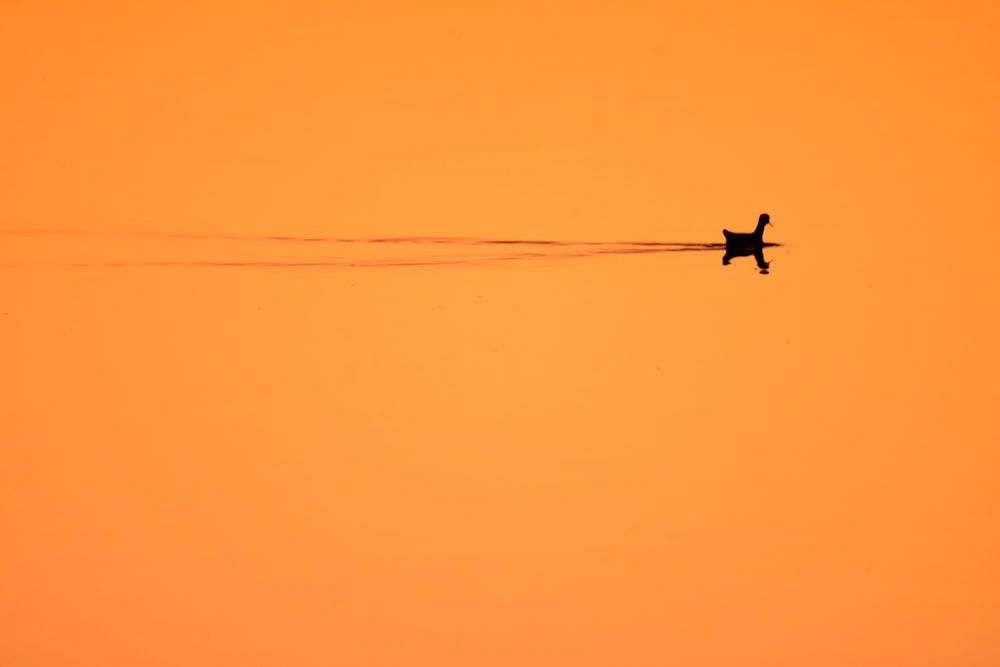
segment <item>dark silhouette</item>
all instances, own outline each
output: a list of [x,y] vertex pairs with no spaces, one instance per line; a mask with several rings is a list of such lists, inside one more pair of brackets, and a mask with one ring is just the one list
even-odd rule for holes
[[724,229],[723,232],[726,242],[727,247],[740,247],[759,246],[763,244],[763,239],[762,237],[765,226],[771,224],[768,213],[763,213],[760,216],[754,232],[750,233],[735,233]]
[[728,265],[733,257],[753,256],[761,273],[765,274],[769,273],[769,268],[770,262],[765,261],[763,254],[763,247],[773,245],[771,244],[763,244],[754,248],[754,247],[727,249],[726,253],[723,258],[723,265]]
[[738,233],[723,229],[723,234],[726,241],[726,252],[723,258],[723,265],[728,265],[733,257],[753,256],[762,275],[768,273],[769,262],[765,261],[763,255],[763,247],[775,245],[762,242],[764,227],[771,224],[767,212],[760,215],[755,231],[748,233]]

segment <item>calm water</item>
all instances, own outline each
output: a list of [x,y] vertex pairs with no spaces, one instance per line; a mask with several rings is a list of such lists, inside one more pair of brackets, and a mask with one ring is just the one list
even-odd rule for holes
[[[767,237],[786,244],[765,250],[771,273],[761,276],[751,256],[722,267],[719,224],[644,245],[579,239],[543,244],[507,244],[424,237],[389,242],[110,234],[6,234],[1,309],[6,394],[0,426],[8,568],[35,573],[7,584],[17,638],[8,640],[11,654],[53,665],[115,653],[126,663],[175,664],[208,657],[224,664],[394,664],[401,653],[426,663],[510,665],[529,659],[548,664],[986,664],[997,655],[997,427],[992,417],[996,327],[988,313],[992,286],[968,267],[943,276],[933,267],[901,256],[886,267],[888,248],[827,248],[787,220]],[[41,641],[54,618],[71,629],[58,644]]]
[[[998,8],[988,3],[534,2],[131,3],[127,8],[52,0],[3,4],[0,15],[0,140],[0,659],[1,667],[512,667],[939,667],[1000,666],[1000,427],[997,420],[1000,164]],[[749,255],[723,266],[722,228],[747,233],[766,210],[766,274]]]

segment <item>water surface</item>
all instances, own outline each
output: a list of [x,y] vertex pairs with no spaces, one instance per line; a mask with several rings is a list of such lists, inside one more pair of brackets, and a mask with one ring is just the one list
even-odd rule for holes
[[[809,243],[767,249],[773,271],[761,276],[749,256],[722,267],[720,247],[628,244],[352,243],[258,239],[187,238],[165,243],[103,235],[51,250],[44,266],[21,250],[22,266],[6,268],[3,320],[9,395],[0,427],[5,443],[9,531],[18,536],[7,562],[46,573],[44,581],[25,577],[12,588],[22,624],[41,632],[53,612],[74,620],[67,642],[80,647],[98,633],[133,656],[167,636],[181,637],[168,661],[209,653],[262,665],[288,655],[390,663],[400,650],[445,661],[476,655],[486,664],[506,664],[534,651],[577,664],[639,663],[650,649],[677,660],[727,660],[720,633],[749,655],[826,665],[849,659],[858,643],[876,642],[884,655],[950,653],[956,644],[988,640],[997,547],[993,510],[997,432],[986,387],[996,367],[991,324],[952,303],[937,274],[909,267],[905,281],[858,264],[835,276]],[[88,613],[96,596],[110,611]]]
[[[981,3],[667,3],[264,3],[178,2],[121,7],[51,1],[5,4],[0,22],[4,82],[0,119],[0,658],[2,666],[538,666],[991,667],[1000,664],[1000,467],[996,407],[1000,144],[1000,61],[996,52],[997,9]],[[750,232],[763,211],[772,217],[763,254],[724,261],[722,229]]]

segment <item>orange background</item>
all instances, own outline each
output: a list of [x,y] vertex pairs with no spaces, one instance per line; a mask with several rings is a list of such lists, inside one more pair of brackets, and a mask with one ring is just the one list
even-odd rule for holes
[[[7,665],[613,665],[995,665],[1000,663],[1000,540],[997,533],[996,316],[1000,63],[996,8],[989,3],[449,3],[16,3],[0,9],[0,231],[4,232],[0,281],[0,663]],[[764,209],[773,217],[773,274],[759,277],[747,259],[722,270],[714,253],[630,256],[510,266],[349,270],[71,267],[85,249],[79,236],[11,234],[47,230],[357,237],[446,235],[522,239],[721,241],[720,227],[749,230]],[[216,246],[107,237],[119,256],[216,257]],[[279,260],[299,251],[265,244],[258,252]]]

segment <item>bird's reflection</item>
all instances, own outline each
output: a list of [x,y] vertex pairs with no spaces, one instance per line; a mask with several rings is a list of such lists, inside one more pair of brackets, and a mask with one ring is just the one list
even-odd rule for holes
[[736,257],[753,256],[756,262],[761,274],[768,274],[770,262],[764,259],[763,250],[765,245],[770,246],[775,244],[763,244],[754,246],[727,246],[726,251],[722,261],[723,265],[729,265],[732,259]]

